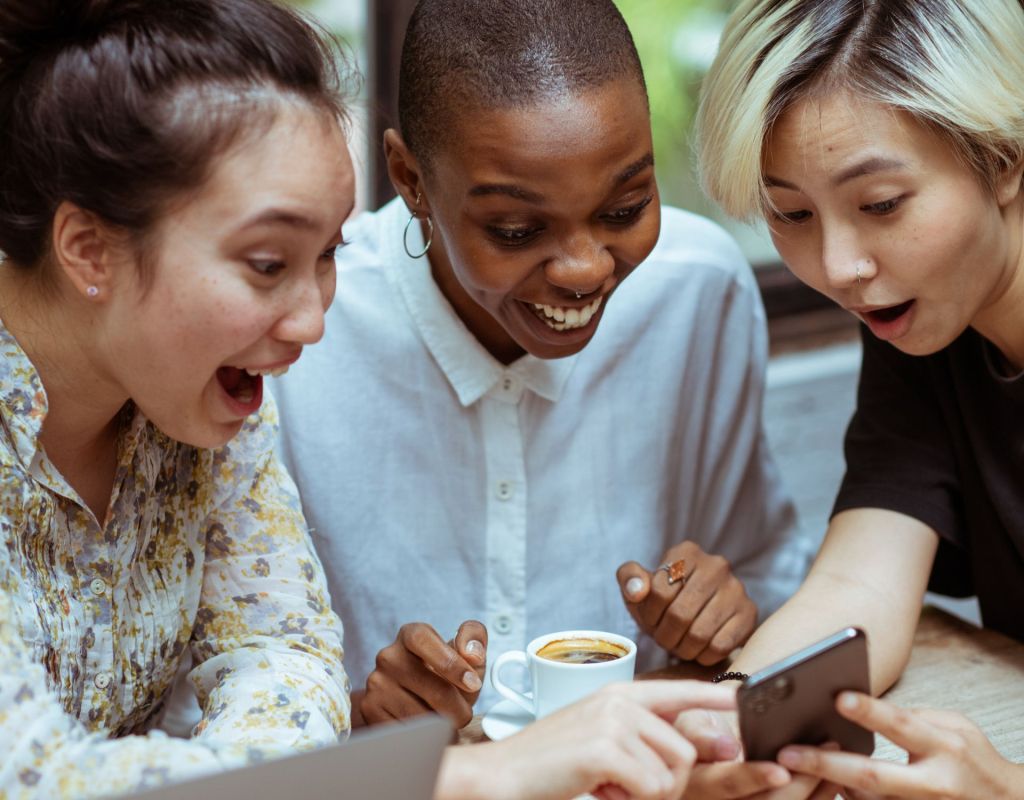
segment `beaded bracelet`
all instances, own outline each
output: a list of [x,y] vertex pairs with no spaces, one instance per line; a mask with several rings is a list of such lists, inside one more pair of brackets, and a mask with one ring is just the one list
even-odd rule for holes
[[744,681],[749,678],[749,675],[741,672],[727,671],[714,676],[711,680],[712,683],[717,683],[729,680],[737,680]]

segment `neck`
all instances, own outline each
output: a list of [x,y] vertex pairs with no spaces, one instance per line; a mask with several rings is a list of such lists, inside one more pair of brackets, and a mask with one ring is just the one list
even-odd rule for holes
[[8,264],[0,267],[0,317],[35,367],[46,393],[48,409],[40,437],[48,456],[67,478],[63,465],[71,463],[94,463],[98,454],[107,454],[116,439],[118,414],[129,398],[107,375],[101,364],[97,344],[102,334],[95,309],[61,284],[44,294],[34,277]]
[[507,365],[523,356],[526,352],[507,332],[496,319],[470,296],[454,274],[454,270],[448,256],[435,234],[435,240],[428,256],[432,275],[435,282],[456,313],[472,334],[493,357],[503,364]]
[[1004,215],[1005,226],[1008,233],[1005,254],[1006,267],[1003,278],[998,285],[992,301],[983,308],[970,323],[978,332],[996,346],[1015,371],[1024,370],[1024,326],[1021,321],[1024,310],[1024,198],[1020,198],[1008,207]]

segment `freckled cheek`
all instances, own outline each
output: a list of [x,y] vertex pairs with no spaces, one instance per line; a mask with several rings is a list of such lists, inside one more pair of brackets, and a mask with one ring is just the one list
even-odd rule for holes
[[792,274],[803,283],[827,295],[827,282],[824,266],[820,256],[820,251],[805,243],[797,243],[778,236],[773,235],[772,240],[783,262]]

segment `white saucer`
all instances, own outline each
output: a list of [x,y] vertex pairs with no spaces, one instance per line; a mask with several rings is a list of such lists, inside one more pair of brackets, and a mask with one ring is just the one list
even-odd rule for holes
[[481,726],[484,733],[491,741],[499,741],[515,734],[534,721],[534,716],[510,700],[504,699],[496,704],[486,713],[481,721]]

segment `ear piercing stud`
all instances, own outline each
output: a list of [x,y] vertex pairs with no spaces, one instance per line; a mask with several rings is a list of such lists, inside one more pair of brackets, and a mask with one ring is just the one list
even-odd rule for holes
[[86,290],[87,297],[94,298],[99,295],[99,289],[96,285],[89,285]]

